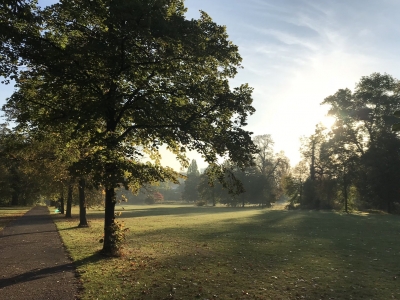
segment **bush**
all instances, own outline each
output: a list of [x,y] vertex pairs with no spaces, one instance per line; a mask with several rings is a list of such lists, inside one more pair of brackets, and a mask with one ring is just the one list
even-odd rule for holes
[[164,199],[163,195],[159,192],[156,192],[152,194],[147,196],[144,201],[145,203],[146,204],[150,205],[163,202],[164,200]]
[[207,205],[207,201],[203,200],[200,200],[196,202],[195,205],[198,206],[206,206]]
[[150,195],[146,197],[144,201],[145,203],[146,204],[151,205],[156,203],[156,202],[155,198],[151,195]]

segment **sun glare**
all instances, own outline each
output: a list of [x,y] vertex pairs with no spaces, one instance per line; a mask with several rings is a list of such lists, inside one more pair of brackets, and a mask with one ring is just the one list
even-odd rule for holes
[[335,118],[330,116],[324,116],[322,120],[321,121],[322,124],[329,130],[330,130],[335,121]]

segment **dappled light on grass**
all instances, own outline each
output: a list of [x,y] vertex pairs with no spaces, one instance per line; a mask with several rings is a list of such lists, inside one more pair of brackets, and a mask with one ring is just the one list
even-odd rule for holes
[[[134,209],[119,218],[129,229],[123,257],[118,259],[87,260],[102,246],[98,242],[102,234],[102,223],[95,211],[89,211],[90,228],[73,228],[77,220],[71,221],[56,217],[57,226],[61,229],[71,228],[60,232],[74,260],[78,261],[78,269],[85,288],[84,299],[210,299],[214,298],[227,299],[381,299],[400,298],[400,288],[398,283],[400,256],[400,221],[398,217],[388,216],[363,216],[328,213],[250,209],[207,208],[210,212],[205,215],[203,209],[196,207],[185,207],[185,213],[177,207],[171,209],[165,206],[154,209],[150,206],[144,215],[138,212],[136,218]],[[161,216],[159,210],[171,212]]]

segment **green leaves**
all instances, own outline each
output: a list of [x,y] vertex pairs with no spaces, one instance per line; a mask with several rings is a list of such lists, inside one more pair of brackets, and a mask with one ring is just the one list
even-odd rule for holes
[[[241,128],[246,125],[248,116],[254,113],[252,102],[252,89],[246,85],[231,90],[229,81],[236,73],[241,61],[238,49],[228,38],[225,27],[214,23],[208,15],[203,12],[199,20],[187,20],[184,15],[185,9],[182,0],[148,0],[121,1],[94,0],[90,1],[63,1],[38,11],[39,18],[35,24],[37,33],[28,32],[23,41],[15,40],[17,52],[27,67],[21,73],[17,81],[18,91],[7,101],[6,114],[26,131],[39,132],[45,135],[56,131],[61,133],[59,140],[61,144],[77,150],[67,170],[80,176],[90,175],[95,184],[105,186],[107,195],[113,194],[113,189],[120,185],[133,187],[136,191],[142,185],[156,181],[168,181],[177,182],[180,174],[170,168],[161,166],[159,149],[162,145],[172,150],[180,162],[186,165],[185,151],[177,151],[181,148],[198,151],[208,163],[217,162],[219,157],[227,157],[241,168],[249,165],[256,150],[248,131]],[[109,208],[113,207],[112,198],[105,198]]]
[[392,131],[400,131],[400,123],[398,123],[393,125],[392,126]]
[[[397,124],[393,124],[392,127],[392,131],[400,131],[400,123],[395,123]],[[396,111],[393,115],[398,118],[400,118],[400,111]]]

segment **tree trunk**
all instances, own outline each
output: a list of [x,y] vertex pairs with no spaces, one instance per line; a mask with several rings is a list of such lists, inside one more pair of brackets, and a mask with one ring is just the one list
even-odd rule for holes
[[21,205],[19,197],[20,195],[20,177],[19,177],[17,172],[17,168],[14,163],[13,164],[10,170],[11,176],[11,187],[12,191],[11,206],[14,206]]
[[85,180],[82,176],[79,180],[78,186],[79,194],[79,209],[80,222],[78,226],[79,227],[88,227],[88,224],[86,216],[86,209],[85,190]]
[[12,196],[11,202],[11,206],[17,206],[19,203],[19,199],[18,195],[19,196],[17,191],[13,191]]
[[312,143],[312,147],[311,152],[312,150],[311,157],[310,174],[310,179],[314,182],[316,179],[315,162],[315,153],[316,143],[313,139]]
[[72,180],[71,179],[69,183],[68,184],[67,200],[66,213],[65,217],[67,218],[71,218],[72,216],[71,212],[72,206],[72,199],[73,187]]
[[212,199],[213,207],[217,206],[216,205],[215,194],[214,188],[215,188],[213,185],[212,190]]
[[343,172],[343,192],[345,208],[345,212],[348,213],[348,188],[347,179],[346,170],[344,167]]
[[304,206],[303,199],[303,183],[301,179],[300,180],[300,185],[299,198],[299,202],[301,206]]
[[115,206],[116,202],[115,197],[115,192],[114,188],[106,188],[105,195],[105,214],[104,235],[103,248],[101,252],[103,255],[110,256],[119,256],[119,247],[117,239],[117,230],[115,220]]
[[65,206],[64,201],[64,190],[63,188],[60,194],[60,213],[63,214],[65,213],[64,206]]

